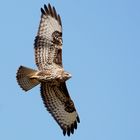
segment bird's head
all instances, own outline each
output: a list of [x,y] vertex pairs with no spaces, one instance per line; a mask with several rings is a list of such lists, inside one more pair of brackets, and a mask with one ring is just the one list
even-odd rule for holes
[[62,75],[62,76],[64,80],[65,81],[71,78],[73,76],[68,72],[64,71]]

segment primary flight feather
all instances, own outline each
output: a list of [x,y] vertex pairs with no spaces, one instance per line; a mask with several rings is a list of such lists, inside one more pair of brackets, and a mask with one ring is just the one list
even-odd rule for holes
[[39,27],[37,35],[35,39],[34,47],[35,53],[35,61],[38,68],[38,70],[35,70],[22,66],[19,67],[16,78],[19,85],[23,90],[27,91],[39,84],[41,85],[40,92],[41,90],[41,96],[46,107],[63,131],[64,136],[66,134],[69,136],[74,133],[74,129],[77,129],[77,125],[80,121],[79,117],[73,102],[68,92],[66,85],[66,81],[70,78],[71,78],[71,74],[70,73],[65,71],[62,64],[62,42],[63,44],[62,37],[62,24],[61,19],[59,15],[56,11],[55,8],[48,4],[48,6],[44,5],[44,8],[41,8],[41,18]]

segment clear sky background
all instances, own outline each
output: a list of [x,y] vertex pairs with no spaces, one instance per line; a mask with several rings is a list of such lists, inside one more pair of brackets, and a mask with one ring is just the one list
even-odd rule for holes
[[[68,1],[64,0],[35,0],[26,0],[22,1],[16,0],[4,0],[0,2],[0,51],[1,77],[0,104],[0,140],[78,140],[140,140],[140,0],[83,0],[79,1],[73,0]],[[15,79],[17,68],[21,65],[27,66],[32,68],[36,68],[34,61],[34,56],[33,43],[37,32],[40,19],[40,9],[44,4],[48,4],[49,1],[54,6],[55,6],[62,19],[63,27],[63,39],[64,43],[63,48],[63,61],[65,69],[72,73],[73,77],[67,83],[69,91],[80,116],[81,122],[75,132],[75,134],[70,137],[64,137],[61,130],[51,116],[46,110],[41,99],[39,86],[26,93],[19,88]]]

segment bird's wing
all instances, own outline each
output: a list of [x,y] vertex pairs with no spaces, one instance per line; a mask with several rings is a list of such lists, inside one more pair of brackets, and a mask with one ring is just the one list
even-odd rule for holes
[[54,7],[51,7],[51,6],[49,3],[48,6],[44,5],[44,10],[42,7],[41,10],[41,19],[37,35],[35,39],[34,47],[35,51],[35,61],[37,66],[39,70],[45,70],[50,67],[51,67],[53,63],[55,63],[61,66],[62,66],[62,44],[58,46],[57,42],[53,41],[53,37],[52,36],[55,32],[58,36],[57,32],[62,38],[62,25],[60,16],[57,13]]
[[80,120],[79,117],[77,113],[73,102],[70,97],[65,83],[62,83],[59,85],[58,86],[45,83],[41,83],[41,95],[45,105],[47,109],[52,115],[53,117],[59,125],[63,131],[64,136],[66,133],[69,137],[72,132],[72,134],[74,133],[74,129],[77,129],[77,121],[79,124]]

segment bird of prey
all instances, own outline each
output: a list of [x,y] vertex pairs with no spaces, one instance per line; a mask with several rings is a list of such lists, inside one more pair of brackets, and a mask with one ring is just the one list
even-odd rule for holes
[[24,91],[28,91],[39,84],[40,84],[40,86],[41,96],[46,107],[48,111],[53,117],[59,125],[63,131],[63,134],[69,136],[74,133],[74,129],[77,129],[77,125],[80,121],[79,117],[73,102],[69,94],[67,89],[66,82],[70,77],[71,79],[71,74],[68,72],[64,70],[62,62],[62,24],[60,16],[56,11],[55,8],[48,4],[48,6],[44,5],[44,8],[41,8],[41,18],[37,35],[35,39],[34,45],[35,57],[35,61],[38,68],[38,70],[35,70],[24,66],[20,66],[17,72],[16,78],[19,85]]

